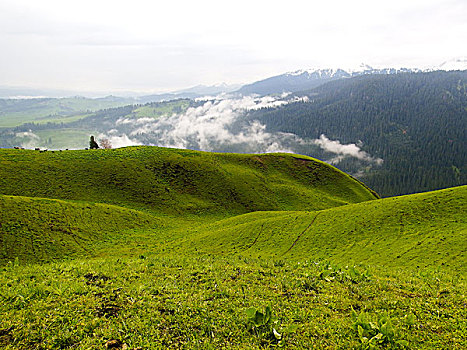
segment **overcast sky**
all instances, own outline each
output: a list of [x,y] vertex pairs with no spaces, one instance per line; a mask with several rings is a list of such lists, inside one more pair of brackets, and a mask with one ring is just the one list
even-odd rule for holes
[[91,91],[168,91],[200,84],[233,83],[247,83],[284,72],[315,67],[351,67],[363,62],[375,67],[425,67],[437,65],[448,59],[467,55],[467,0],[365,0],[287,1],[237,0],[233,1],[181,0],[161,1],[121,0],[0,0],[0,85]]

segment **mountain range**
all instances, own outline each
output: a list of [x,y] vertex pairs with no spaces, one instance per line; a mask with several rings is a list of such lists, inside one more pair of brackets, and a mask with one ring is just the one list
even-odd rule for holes
[[74,91],[70,89],[46,89],[0,85],[0,98],[45,98],[49,97],[60,98],[74,96],[87,96],[92,98],[118,98],[121,102],[138,103],[159,102],[179,98],[196,98],[208,95],[215,95],[229,93],[235,93],[243,95],[256,94],[263,95],[298,91],[311,89],[332,80],[370,74],[391,74],[425,72],[441,70],[449,71],[456,70],[467,70],[467,57],[458,57],[447,60],[436,66],[424,69],[418,68],[374,68],[367,64],[363,63],[356,67],[344,68],[328,68],[330,67],[302,69],[281,74],[243,85],[222,83],[213,85],[198,85],[188,88],[172,91],[153,94],[148,94],[132,91],[128,91],[107,93],[106,97],[101,92],[85,91]]
[[375,68],[363,63],[359,67],[346,69],[340,68],[331,68],[299,70],[282,74],[264,79],[241,87],[238,92],[244,95],[255,94],[261,95],[276,94],[309,90],[331,81],[345,78],[349,78],[364,75],[371,75],[380,74],[389,75],[403,73],[414,73],[427,72],[441,70],[449,71],[456,70],[467,70],[467,58],[458,58],[446,61],[436,67],[427,69],[411,68]]

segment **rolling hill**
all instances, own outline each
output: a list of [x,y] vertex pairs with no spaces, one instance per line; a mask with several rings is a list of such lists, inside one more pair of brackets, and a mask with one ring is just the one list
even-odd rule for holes
[[[19,256],[29,256],[26,260],[35,261],[26,242],[46,241],[39,245],[57,253],[51,257],[67,256],[63,251],[82,253],[108,237],[108,232],[135,228],[152,237],[148,242],[137,241],[149,250],[178,251],[207,254],[268,256],[272,258],[331,258],[337,261],[393,266],[421,266],[444,265],[448,268],[463,270],[466,237],[464,213],[467,186],[445,190],[378,200],[376,194],[355,179],[322,162],[303,156],[284,154],[247,155],[221,154],[153,147],[130,147],[121,149],[53,152],[18,150],[0,150],[0,185],[2,200],[4,242],[19,242]],[[4,248],[4,260],[13,258],[18,250]],[[29,233],[21,238],[14,236],[24,231]],[[110,240],[119,245],[116,236]],[[50,242],[63,242],[57,246]],[[113,219],[107,222],[105,215]]]
[[361,263],[375,265],[382,265],[394,268],[411,267],[444,266],[457,272],[461,275],[467,272],[466,268],[465,253],[467,249],[467,221],[465,216],[467,192],[467,185],[443,190],[364,202],[317,211],[257,212],[238,216],[197,228],[185,238],[187,245],[181,244],[183,250],[192,250],[202,254],[258,256],[279,259],[327,259],[344,264]]
[[329,165],[308,157],[289,154],[242,155],[209,153],[152,147],[131,147],[113,150],[47,152],[0,149],[0,347],[7,349],[114,348],[154,349],[207,348],[264,349],[278,346],[292,349],[323,348],[465,348],[466,197],[467,186],[399,197],[380,199],[363,184]]
[[194,151],[142,146],[108,150],[92,150],[53,152],[43,152],[27,150],[0,150],[0,193],[6,195],[54,198],[106,203],[160,213],[177,214],[200,214],[231,215],[260,210],[318,210],[377,198],[374,193],[356,180],[327,164],[308,157],[286,154],[247,155],[210,153]]
[[157,227],[161,225],[161,221],[150,215],[133,210],[105,204],[81,203],[50,199],[0,195],[0,265],[18,258],[21,262],[36,263],[60,259],[93,255],[94,248],[101,242],[117,232],[124,232],[130,229]]

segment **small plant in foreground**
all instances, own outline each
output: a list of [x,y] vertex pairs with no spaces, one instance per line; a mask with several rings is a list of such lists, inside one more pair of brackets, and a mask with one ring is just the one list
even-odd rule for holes
[[323,264],[318,266],[321,270],[318,276],[320,279],[329,282],[335,280],[342,282],[349,281],[356,284],[362,282],[370,280],[370,274],[367,269],[361,272],[356,266],[353,266],[342,268],[338,265],[327,262]]
[[278,344],[279,346],[283,346],[283,341],[282,336],[277,330],[280,324],[278,318],[272,315],[271,307],[267,306],[264,313],[260,312],[260,311],[253,307],[249,308],[245,311],[248,318],[247,324],[249,331],[255,334],[259,337],[269,342],[273,342]]
[[322,286],[321,285],[320,280],[313,276],[308,276],[301,284],[301,289],[305,291],[312,291],[318,294]]
[[275,267],[284,267],[285,265],[285,261],[283,260],[275,260],[273,263]]
[[395,329],[392,324],[391,320],[387,313],[379,317],[376,323],[371,321],[367,313],[362,311],[359,315],[352,307],[352,327],[354,331],[356,331],[361,342],[362,349],[373,349],[380,345],[384,345],[389,344],[402,347],[407,347],[408,343],[403,340],[395,340]]

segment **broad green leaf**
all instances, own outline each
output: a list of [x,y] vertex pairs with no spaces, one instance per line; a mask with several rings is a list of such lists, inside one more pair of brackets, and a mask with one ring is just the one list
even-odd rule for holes
[[264,324],[264,314],[258,311],[256,311],[256,313],[254,317],[254,322],[256,326],[260,326]]
[[247,317],[253,319],[255,316],[257,310],[253,307],[251,307],[245,310]]

